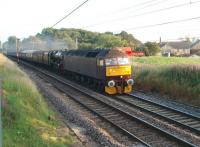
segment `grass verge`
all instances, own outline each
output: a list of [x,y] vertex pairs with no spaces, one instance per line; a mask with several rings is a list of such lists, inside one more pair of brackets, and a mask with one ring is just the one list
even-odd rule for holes
[[0,77],[3,81],[2,86],[3,90],[2,109],[3,133],[3,146],[6,147],[47,147],[45,146],[52,147],[65,147],[74,144],[74,140],[67,129],[60,124],[56,119],[56,115],[47,105],[38,91],[36,87],[24,72],[21,71],[16,65],[1,54],[0,55]]
[[152,56],[148,57],[133,57],[130,59],[134,62],[144,64],[160,65],[164,65],[179,64],[200,64],[200,57],[198,58],[181,57],[165,57],[155,56]]
[[196,59],[175,57],[166,58],[168,57],[144,57],[140,58],[134,57],[132,58],[133,64],[133,69],[135,81],[135,86],[139,89],[146,91],[156,92],[167,95],[176,100],[182,102],[189,104],[200,106],[200,58]]

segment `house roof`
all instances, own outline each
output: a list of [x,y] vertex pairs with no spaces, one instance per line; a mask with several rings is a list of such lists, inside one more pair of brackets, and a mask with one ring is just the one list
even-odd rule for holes
[[180,49],[190,49],[190,47],[191,43],[187,41],[181,41],[177,42],[165,42],[161,43],[160,47],[162,48],[163,46],[167,45],[173,47],[171,48]]
[[199,42],[200,44],[200,40],[199,39],[197,40],[193,43],[191,44],[191,48],[198,44]]

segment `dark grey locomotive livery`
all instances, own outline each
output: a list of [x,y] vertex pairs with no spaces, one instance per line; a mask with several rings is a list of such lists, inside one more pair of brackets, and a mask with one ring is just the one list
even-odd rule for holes
[[24,60],[47,67],[53,70],[56,70],[72,77],[79,81],[86,82],[93,85],[104,89],[105,92],[109,94],[124,93],[128,93],[132,91],[133,81],[131,77],[131,65],[129,64],[127,55],[121,52],[119,48],[115,48],[113,49],[104,49],[82,50],[72,50],[64,51],[60,50],[48,51],[25,51],[19,52],[19,59]]

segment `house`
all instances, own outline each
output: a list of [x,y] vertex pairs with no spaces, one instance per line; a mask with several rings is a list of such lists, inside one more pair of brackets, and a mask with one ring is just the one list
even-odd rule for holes
[[160,43],[161,53],[164,57],[166,55],[171,56],[169,55],[178,56],[189,56],[190,54],[190,49],[191,43],[187,41],[179,41],[175,42],[166,42]]
[[191,45],[191,54],[200,54],[200,40],[199,39],[197,40],[193,43]]

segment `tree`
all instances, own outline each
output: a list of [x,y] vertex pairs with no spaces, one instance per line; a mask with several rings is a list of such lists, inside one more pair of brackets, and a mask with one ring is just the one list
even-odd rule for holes
[[146,55],[148,56],[152,56],[157,54],[160,50],[160,48],[158,44],[156,43],[154,43],[148,42],[144,44],[144,49],[143,49]]
[[16,42],[16,38],[17,40],[16,36],[10,36],[8,39],[8,43],[11,44],[15,44]]
[[12,51],[10,52],[16,51],[16,40],[17,40],[16,36],[11,36],[7,39],[9,40],[6,42],[8,52],[9,52]]
[[88,43],[83,43],[85,42],[79,44],[79,46],[80,49],[90,49],[97,48],[94,44]]
[[107,34],[102,34],[98,37],[97,42],[97,46],[100,48],[111,48],[123,46],[123,42],[119,36],[115,36]]
[[[130,34],[126,33],[128,32],[123,31],[119,34],[114,34],[111,32],[107,32],[103,33],[93,32],[80,29],[73,29],[63,28],[59,29],[49,28],[44,28],[41,33],[37,33],[35,36],[31,36],[27,38],[26,38],[22,41],[25,49],[43,49],[41,50],[48,49],[58,49],[67,48],[72,49],[76,48],[76,40],[78,43],[78,47],[79,49],[83,49],[108,48],[119,47],[128,46],[134,48],[140,44],[142,43],[136,39]],[[14,39],[12,35],[8,42],[13,42]]]
[[140,45],[141,45],[141,42],[138,40],[134,38],[132,34],[129,34],[125,31],[120,32],[122,33],[117,34],[117,36],[120,36],[125,43],[124,46],[128,46],[132,48],[133,49],[134,49]]

